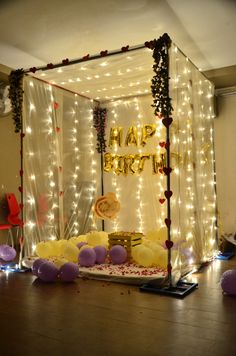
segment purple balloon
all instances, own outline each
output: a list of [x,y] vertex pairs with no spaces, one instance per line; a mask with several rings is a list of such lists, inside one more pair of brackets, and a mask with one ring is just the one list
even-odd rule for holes
[[229,270],[223,273],[220,283],[221,283],[221,288],[222,286],[223,291],[231,295],[236,295],[236,269],[234,270]]
[[79,242],[77,245],[77,246],[79,249],[83,246],[89,243],[85,242]]
[[16,256],[16,250],[14,248],[7,245],[2,245],[0,251],[0,258],[7,262],[13,261]]
[[95,249],[89,248],[84,248],[79,254],[79,262],[81,266],[86,267],[91,267],[95,265],[96,258],[96,254],[94,250]]
[[38,277],[38,272],[39,268],[43,263],[48,262],[48,261],[44,259],[39,258],[37,259],[33,262],[32,269],[32,273],[36,276]]
[[94,261],[98,264],[102,264],[105,263],[106,258],[107,254],[107,251],[105,247],[103,246],[98,246],[94,247],[94,250],[96,254],[96,261]]
[[47,282],[52,282],[56,281],[59,272],[55,265],[52,263],[47,261],[47,262],[41,264],[38,270],[38,276],[42,281]]
[[127,258],[127,252],[125,248],[123,246],[119,245],[116,245],[112,247],[109,252],[109,255],[111,259],[113,264],[121,264],[125,262],[126,262]]
[[67,282],[71,282],[77,277],[79,273],[79,269],[77,264],[69,262],[61,266],[61,267],[59,271],[59,277],[62,281]]

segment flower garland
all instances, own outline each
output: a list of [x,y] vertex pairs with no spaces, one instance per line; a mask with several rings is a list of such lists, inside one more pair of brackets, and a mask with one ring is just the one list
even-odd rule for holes
[[12,110],[13,114],[13,118],[15,126],[15,132],[17,133],[21,131],[22,125],[22,113],[23,93],[23,79],[24,73],[23,69],[19,69],[14,71],[13,70],[10,74],[9,79],[10,86],[9,93],[9,97],[11,101]]
[[107,114],[107,109],[105,108],[96,107],[93,112],[93,121],[94,125],[93,125],[97,132],[97,146],[96,148],[98,153],[104,153],[106,150],[105,130],[106,126]]
[[170,116],[173,109],[171,103],[171,99],[169,96],[169,61],[168,50],[171,44],[171,39],[166,33],[157,40],[152,41],[151,46],[152,44],[154,62],[153,69],[155,73],[153,78],[151,87],[153,99],[154,104],[152,105],[155,109],[155,115],[164,117],[165,118]]

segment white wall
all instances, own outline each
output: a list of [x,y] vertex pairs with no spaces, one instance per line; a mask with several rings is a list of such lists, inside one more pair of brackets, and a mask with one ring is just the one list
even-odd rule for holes
[[218,111],[218,115],[215,121],[215,144],[216,166],[217,192],[217,196],[219,215],[220,233],[236,233],[236,95],[226,96],[218,96],[217,101]]

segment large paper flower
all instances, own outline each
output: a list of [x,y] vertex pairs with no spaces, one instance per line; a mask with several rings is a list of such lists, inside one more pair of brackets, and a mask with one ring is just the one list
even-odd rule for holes
[[94,205],[94,214],[95,214],[97,218],[104,219],[111,219],[115,218],[120,209],[120,204],[117,199],[115,194],[110,192],[105,195],[98,197]]

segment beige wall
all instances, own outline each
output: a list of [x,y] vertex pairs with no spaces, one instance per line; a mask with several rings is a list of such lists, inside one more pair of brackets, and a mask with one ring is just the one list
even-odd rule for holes
[[223,233],[236,233],[236,95],[227,95],[225,96],[218,96],[217,99],[218,115],[214,122],[215,122],[215,144],[216,166],[217,190],[217,197],[219,213],[220,213],[219,220],[220,226]]
[[[0,223],[7,223],[7,207],[5,197],[5,193],[9,192],[13,192],[16,196],[18,201],[20,201],[20,194],[18,190],[20,183],[20,178],[19,174],[20,168],[20,135],[14,132],[14,126],[12,116],[8,115],[9,116],[1,117],[0,115]],[[7,83],[8,79],[8,75],[11,73],[11,68],[0,64],[0,79]],[[0,231],[0,243],[5,243],[8,235],[5,231]]]

